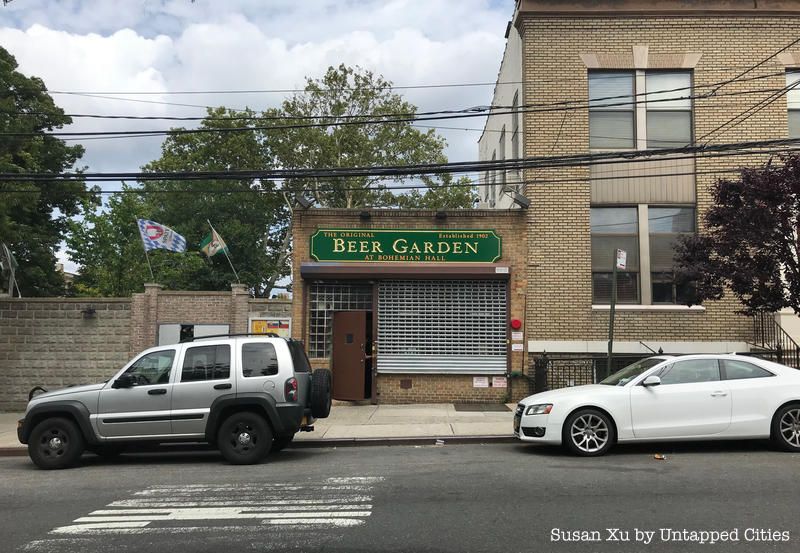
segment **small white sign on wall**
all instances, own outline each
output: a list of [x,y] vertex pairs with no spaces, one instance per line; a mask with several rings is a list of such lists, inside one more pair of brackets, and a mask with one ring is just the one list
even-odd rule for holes
[[476,388],[488,388],[489,386],[489,378],[484,376],[485,377],[473,377],[473,387]]
[[512,351],[524,351],[524,347],[523,343],[513,343],[512,346]]
[[507,378],[505,377],[499,377],[495,376],[497,377],[492,377],[492,387],[497,388],[507,388]]
[[522,341],[523,339],[523,332],[512,332],[512,340],[515,341]]

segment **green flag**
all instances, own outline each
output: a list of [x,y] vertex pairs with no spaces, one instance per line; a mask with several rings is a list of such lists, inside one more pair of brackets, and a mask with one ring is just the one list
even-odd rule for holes
[[212,232],[207,235],[200,244],[201,251],[203,251],[208,257],[212,257],[218,253],[227,251],[227,247],[221,236],[212,229]]

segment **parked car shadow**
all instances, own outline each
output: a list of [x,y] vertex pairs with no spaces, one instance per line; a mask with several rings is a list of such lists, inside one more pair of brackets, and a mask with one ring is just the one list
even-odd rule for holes
[[[715,440],[713,441],[666,442],[657,442],[622,444],[616,444],[604,457],[610,457],[647,454],[651,455],[662,454],[667,456],[679,454],[684,455],[718,453],[740,453],[777,451],[768,440]],[[577,457],[560,446],[519,443],[515,448],[523,454],[548,457]]]

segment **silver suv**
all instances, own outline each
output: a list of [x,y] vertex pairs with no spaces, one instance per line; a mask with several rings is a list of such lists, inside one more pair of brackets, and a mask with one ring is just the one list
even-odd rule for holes
[[311,431],[314,419],[328,417],[331,405],[331,373],[323,369],[312,371],[301,342],[281,338],[244,335],[200,338],[190,342],[152,348],[141,353],[105,383],[56,390],[30,398],[24,418],[18,424],[18,441],[28,445],[29,457],[42,469],[58,469],[74,465],[86,449],[101,455],[115,455],[131,443],[207,442],[217,447],[228,461],[235,464],[252,464],[287,446],[298,431]]

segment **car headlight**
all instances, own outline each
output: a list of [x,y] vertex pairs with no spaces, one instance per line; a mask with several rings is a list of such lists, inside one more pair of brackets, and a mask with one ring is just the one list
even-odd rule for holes
[[548,414],[551,412],[553,405],[551,404],[537,404],[535,405],[529,405],[526,410],[524,415],[533,415]]

